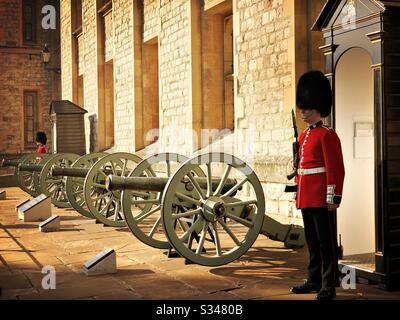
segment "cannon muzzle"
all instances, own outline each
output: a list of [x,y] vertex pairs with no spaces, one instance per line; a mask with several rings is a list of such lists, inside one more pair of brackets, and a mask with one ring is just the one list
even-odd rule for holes
[[4,158],[3,158],[1,162],[0,163],[0,167],[18,167],[19,163],[19,161],[17,160],[8,160]]

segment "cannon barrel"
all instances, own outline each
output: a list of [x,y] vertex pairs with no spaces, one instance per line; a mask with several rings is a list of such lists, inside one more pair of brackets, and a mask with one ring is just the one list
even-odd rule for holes
[[110,191],[119,190],[134,190],[149,191],[153,191],[162,192],[164,189],[169,179],[161,177],[134,177],[126,178],[121,176],[109,175],[106,179],[106,189]]
[[[110,175],[106,179],[106,188],[108,191],[123,190],[131,190],[152,191],[156,191],[161,192],[164,190],[169,178],[165,177],[125,177]],[[226,192],[238,183],[236,179],[228,178],[221,192]],[[206,189],[207,187],[207,178],[201,177],[195,177],[195,179],[201,188]],[[186,189],[189,191],[193,190],[193,186],[189,179],[184,179],[182,182],[186,185]],[[216,190],[221,180],[217,178],[212,178],[212,189]]]
[[18,167],[19,163],[19,160],[12,160],[2,159],[2,161],[0,163],[0,167]]
[[73,168],[67,167],[53,166],[50,171],[50,175],[54,177],[55,176],[59,176],[78,177],[85,178],[89,170],[90,169],[84,168]]
[[24,165],[19,165],[19,171],[36,172],[41,172],[41,171],[44,167],[44,165],[38,164],[22,164]]
[[[76,177],[85,178],[88,173],[90,170],[90,168],[79,168],[63,167],[54,165],[50,171],[50,175],[54,177],[57,176]],[[104,168],[103,171],[106,174],[113,174],[113,172],[111,168]],[[121,174],[123,170],[117,169],[116,172],[117,174]],[[125,171],[125,175],[129,174],[129,171]]]

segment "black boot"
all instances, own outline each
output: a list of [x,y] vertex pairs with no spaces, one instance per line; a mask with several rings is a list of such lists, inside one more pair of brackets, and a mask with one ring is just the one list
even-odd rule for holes
[[336,291],[334,287],[329,287],[327,288],[322,288],[318,293],[316,296],[316,300],[326,301],[329,300],[333,300],[336,296]]
[[295,286],[290,289],[291,292],[297,294],[305,294],[315,292],[319,292],[321,288],[321,285],[317,283],[313,283],[308,281],[305,281],[305,283],[303,285]]

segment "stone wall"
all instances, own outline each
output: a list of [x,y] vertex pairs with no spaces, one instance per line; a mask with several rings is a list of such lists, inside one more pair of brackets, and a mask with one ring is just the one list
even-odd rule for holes
[[158,34],[159,30],[160,20],[159,12],[160,8],[160,0],[144,0],[143,3],[143,38],[145,39],[150,36],[152,36],[156,34]]
[[60,79],[59,75],[44,68],[41,52],[46,42],[52,55],[49,67],[57,67],[60,59],[58,55],[60,42],[59,38],[60,26],[59,14],[57,13],[56,30],[44,30],[41,26],[42,17],[41,10],[44,5],[53,4],[59,13],[58,1],[37,1],[36,14],[36,42],[28,45],[23,43],[22,16],[22,2],[17,0],[2,0],[0,7],[0,72],[1,76],[0,97],[1,114],[0,119],[0,154],[18,154],[32,152],[34,149],[26,149],[24,141],[24,91],[28,90],[37,92],[38,101],[37,130],[45,131],[48,138],[47,148],[51,152],[51,127],[48,114],[51,100],[60,98],[57,93]]
[[237,129],[253,129],[254,141],[254,168],[263,183],[265,190],[267,213],[275,213],[285,215],[289,217],[296,213],[288,201],[289,195],[283,193],[284,183],[286,183],[286,175],[290,170],[293,130],[291,126],[290,106],[285,105],[285,90],[290,88],[294,91],[295,84],[292,80],[293,66],[289,62],[289,47],[294,35],[291,31],[294,22],[289,12],[285,12],[285,6],[289,0],[271,0],[255,1],[237,0],[237,13],[235,17],[239,20],[237,34],[235,41],[236,46],[238,91],[236,100],[237,104]]
[[62,92],[62,99],[73,101],[72,80],[72,44],[71,21],[71,1],[64,0],[60,2],[61,26],[61,48],[62,74],[61,78]]
[[46,131],[48,138],[48,149],[51,145],[51,128],[49,120],[49,107],[52,96],[48,89],[52,74],[44,73],[42,63],[41,54],[11,54],[0,52],[0,69],[1,79],[0,94],[1,108],[0,125],[1,129],[0,144],[0,153],[19,153],[24,152],[24,147],[22,143],[24,134],[23,123],[23,96],[24,90],[33,90],[38,92],[38,98],[39,118],[38,129]]
[[114,64],[115,112],[114,116],[115,122],[115,128],[119,128],[115,132],[115,151],[122,151],[134,153],[134,122],[135,118],[133,105],[134,101],[133,78],[133,62],[134,58],[133,53],[133,3],[129,0],[115,1],[113,10],[114,20],[114,45],[115,49],[114,56]]
[[[294,63],[297,59],[295,49],[295,8],[293,0],[232,0],[234,44],[235,118],[235,132],[212,144],[214,151],[243,151],[237,154],[252,166],[262,182],[267,202],[267,214],[278,215],[289,220],[299,218],[299,212],[295,210],[292,195],[283,194],[284,186],[287,182],[286,176],[291,170],[293,133],[290,112],[294,105],[296,74]],[[160,124],[161,134],[159,142],[139,152],[142,156],[152,148],[157,151],[172,151],[191,156],[196,150],[191,138],[194,123],[202,111],[202,106],[193,99],[194,94],[202,93],[201,84],[193,82],[193,74],[198,68],[191,64],[202,59],[196,59],[198,44],[201,50],[201,34],[192,34],[197,25],[201,27],[201,13],[191,0],[143,0],[143,13],[142,30],[143,42],[158,37]],[[113,29],[115,109],[115,140],[114,151],[138,152],[135,146],[135,107],[146,109],[135,98],[134,64],[135,54],[134,41],[137,41],[134,31],[134,0],[113,0]],[[93,0],[83,0],[84,93],[85,107],[88,111],[86,126],[86,138],[92,141],[90,150],[96,150],[98,109],[98,62],[96,9]],[[68,0],[62,0],[63,15],[62,20],[62,47],[64,51],[70,50],[68,32]],[[70,97],[70,54],[63,51],[63,80],[63,96]],[[206,0],[205,5],[211,5],[219,1]],[[239,139],[244,132],[244,139]],[[301,32],[307,32],[307,27]]]
[[[98,61],[97,40],[97,14],[96,1],[83,0],[82,3],[82,32],[84,51],[84,68],[85,72],[83,77],[84,87],[84,107],[88,112],[85,116],[86,148],[90,151],[97,150],[97,144],[98,102],[98,81],[97,77],[98,71],[97,65]],[[63,63],[68,63],[67,61],[63,61]]]
[[192,131],[191,119],[192,111],[189,103],[190,85],[190,56],[189,1],[185,0],[162,0],[160,10],[161,26],[159,42],[159,79],[160,85],[159,90],[161,107],[160,116],[162,118],[161,135],[161,142],[163,149],[168,150],[174,149],[175,151],[187,154],[191,151],[192,147],[187,135]]
[[109,61],[109,60],[113,59],[114,53],[114,42],[113,31],[114,33],[113,24],[113,12],[111,12],[104,17],[105,38],[105,61]]
[[20,23],[19,14],[20,6],[18,1],[12,0],[5,0],[1,2],[0,11],[0,45],[3,46],[9,45],[10,46],[15,46],[20,43],[21,36],[20,33],[20,28],[19,21]]

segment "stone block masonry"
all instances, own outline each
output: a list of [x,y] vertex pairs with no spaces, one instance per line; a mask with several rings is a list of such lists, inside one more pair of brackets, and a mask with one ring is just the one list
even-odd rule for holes
[[[294,63],[298,57],[295,48],[297,33],[305,30],[296,31],[294,0],[206,0],[204,4],[207,8],[214,6],[222,6],[232,11],[233,19],[234,101],[235,136],[241,130],[253,131],[247,140],[240,140],[252,151],[243,154],[245,160],[252,164],[263,184],[267,203],[267,213],[294,219],[300,217],[291,196],[283,193],[286,176],[291,170],[291,145],[293,141],[290,112],[294,105],[296,70]],[[205,13],[203,5],[198,11],[192,0],[145,0],[140,2],[128,0],[114,0],[112,16],[113,22],[112,39],[114,74],[114,151],[139,152],[135,143],[135,124],[139,123],[136,108],[141,108],[146,113],[146,106],[137,102],[142,100],[135,75],[137,57],[135,47],[136,36],[135,17],[141,17],[141,41],[152,44],[155,38],[158,42],[159,138],[157,143],[147,148],[162,151],[172,151],[191,156],[196,150],[191,138],[193,129],[197,126],[202,109],[201,101],[194,99],[195,94],[204,95],[202,84],[194,83],[193,71],[202,69],[192,65],[201,62],[201,34],[193,33],[197,26],[201,26]],[[98,53],[98,17],[94,0],[83,0],[84,104],[88,111],[86,129],[88,151],[98,150],[97,125],[99,112]],[[70,0],[61,0],[61,44],[63,60],[63,98],[72,98],[70,33]],[[236,151],[238,138],[226,137],[221,140],[231,144]],[[134,15],[135,8],[142,11],[140,15]],[[147,83],[144,75],[141,81]],[[139,153],[146,154],[146,148]],[[208,80],[199,78],[199,82]]]

